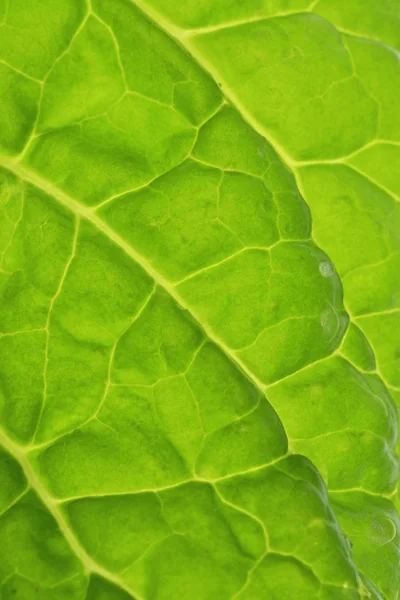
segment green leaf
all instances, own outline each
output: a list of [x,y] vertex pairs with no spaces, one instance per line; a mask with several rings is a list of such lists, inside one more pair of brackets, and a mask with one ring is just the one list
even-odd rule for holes
[[374,3],[290,0],[232,2],[149,0],[42,1],[39,7],[12,0],[0,6],[2,37],[0,41],[0,422],[0,548],[8,549],[0,561],[0,598],[23,600],[191,600],[396,599],[400,590],[400,521],[395,507],[398,482],[397,411],[393,398],[399,396],[398,281],[399,234],[398,187],[394,167],[399,161],[400,114],[394,91],[399,77],[397,48],[400,7],[397,2]]

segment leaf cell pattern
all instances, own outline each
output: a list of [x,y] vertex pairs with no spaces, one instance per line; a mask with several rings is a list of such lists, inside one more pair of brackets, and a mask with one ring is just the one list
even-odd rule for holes
[[400,588],[396,401],[399,397],[398,303],[399,221],[397,177],[400,118],[392,87],[398,80],[398,3],[340,5],[332,1],[202,2],[79,0],[45,0],[33,11],[20,0],[0,4],[0,124],[1,276],[0,391],[1,431],[0,547],[8,549],[0,562],[1,597],[52,600],[289,599],[396,599]]

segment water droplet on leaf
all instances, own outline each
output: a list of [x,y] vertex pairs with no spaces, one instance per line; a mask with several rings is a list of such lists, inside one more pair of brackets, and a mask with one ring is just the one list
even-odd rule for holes
[[328,277],[332,276],[335,272],[336,270],[334,265],[331,261],[325,260],[326,261],[321,261],[319,264],[319,270],[322,276],[324,277]]

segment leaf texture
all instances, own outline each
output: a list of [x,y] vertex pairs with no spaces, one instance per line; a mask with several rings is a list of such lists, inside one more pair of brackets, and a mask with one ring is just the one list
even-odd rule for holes
[[217,2],[188,0],[180,5],[170,0],[93,0],[87,5],[79,0],[43,0],[34,11],[20,0],[12,0],[1,8],[2,34],[0,42],[0,197],[1,201],[0,470],[0,598],[51,600],[188,600],[397,599],[400,587],[396,400],[399,396],[398,267],[400,228],[397,171],[400,118],[394,91],[398,78],[398,3],[386,1],[380,6],[332,1]]

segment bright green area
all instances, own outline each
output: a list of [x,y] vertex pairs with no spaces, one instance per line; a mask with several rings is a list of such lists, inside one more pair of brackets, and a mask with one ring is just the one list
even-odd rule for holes
[[313,6],[313,11],[334,24],[338,29],[346,31],[362,38],[371,38],[382,42],[398,49],[400,46],[400,37],[399,33],[400,15],[398,2],[390,0],[382,0],[378,3],[373,0],[353,0],[350,2],[340,3],[335,0],[318,0]]
[[342,343],[341,350],[342,355],[351,363],[359,369],[366,371],[374,371],[376,368],[376,363],[373,350],[367,339],[358,326],[351,322],[348,328]]
[[[300,171],[305,194],[313,211],[315,236],[334,260],[338,272],[342,275],[346,302],[354,322],[366,336],[374,350],[378,368],[389,386],[399,386],[399,356],[400,338],[399,334],[400,296],[399,278],[400,254],[399,230],[400,224],[400,206],[398,200],[372,180],[348,166],[340,165],[320,165],[304,168]],[[362,161],[363,166],[368,172],[368,162]],[[363,154],[356,156],[360,165]],[[324,197],[324,203],[320,202],[321,192]],[[381,171],[380,176],[384,177],[386,171]]]
[[349,494],[339,493],[332,493],[330,497],[332,508],[339,517],[343,527],[348,532],[350,548],[356,561],[362,561],[371,570],[376,568],[374,563],[378,562],[380,566],[375,583],[379,588],[384,590],[397,587],[394,567],[398,560],[398,545],[400,541],[398,532],[399,518],[391,502],[386,499],[366,494],[361,491],[356,490]]
[[42,1],[35,9],[19,0],[0,2],[0,598],[6,600],[312,600],[397,600],[400,588],[400,524],[394,503],[398,487],[397,412],[393,399],[400,395],[399,187],[398,182],[400,119],[396,92],[400,76],[397,52],[398,1],[375,3],[289,0],[201,1],[141,0]]
[[188,0],[180,5],[171,0],[153,0],[151,5],[172,24],[183,29],[194,29],[208,27],[223,27],[239,21],[256,18],[269,17],[279,13],[302,11],[306,10],[310,4],[309,0],[276,0],[272,2],[268,0],[253,0],[245,2],[231,2],[231,0],[220,0],[217,4],[210,0],[199,2],[195,0]]
[[292,157],[297,160],[334,159],[351,152],[375,138],[377,129],[379,113],[377,103],[355,74],[351,59],[340,35],[327,21],[314,15],[302,14],[257,21],[191,37],[190,45],[214,68],[220,73],[224,83],[253,116],[286,151]]

